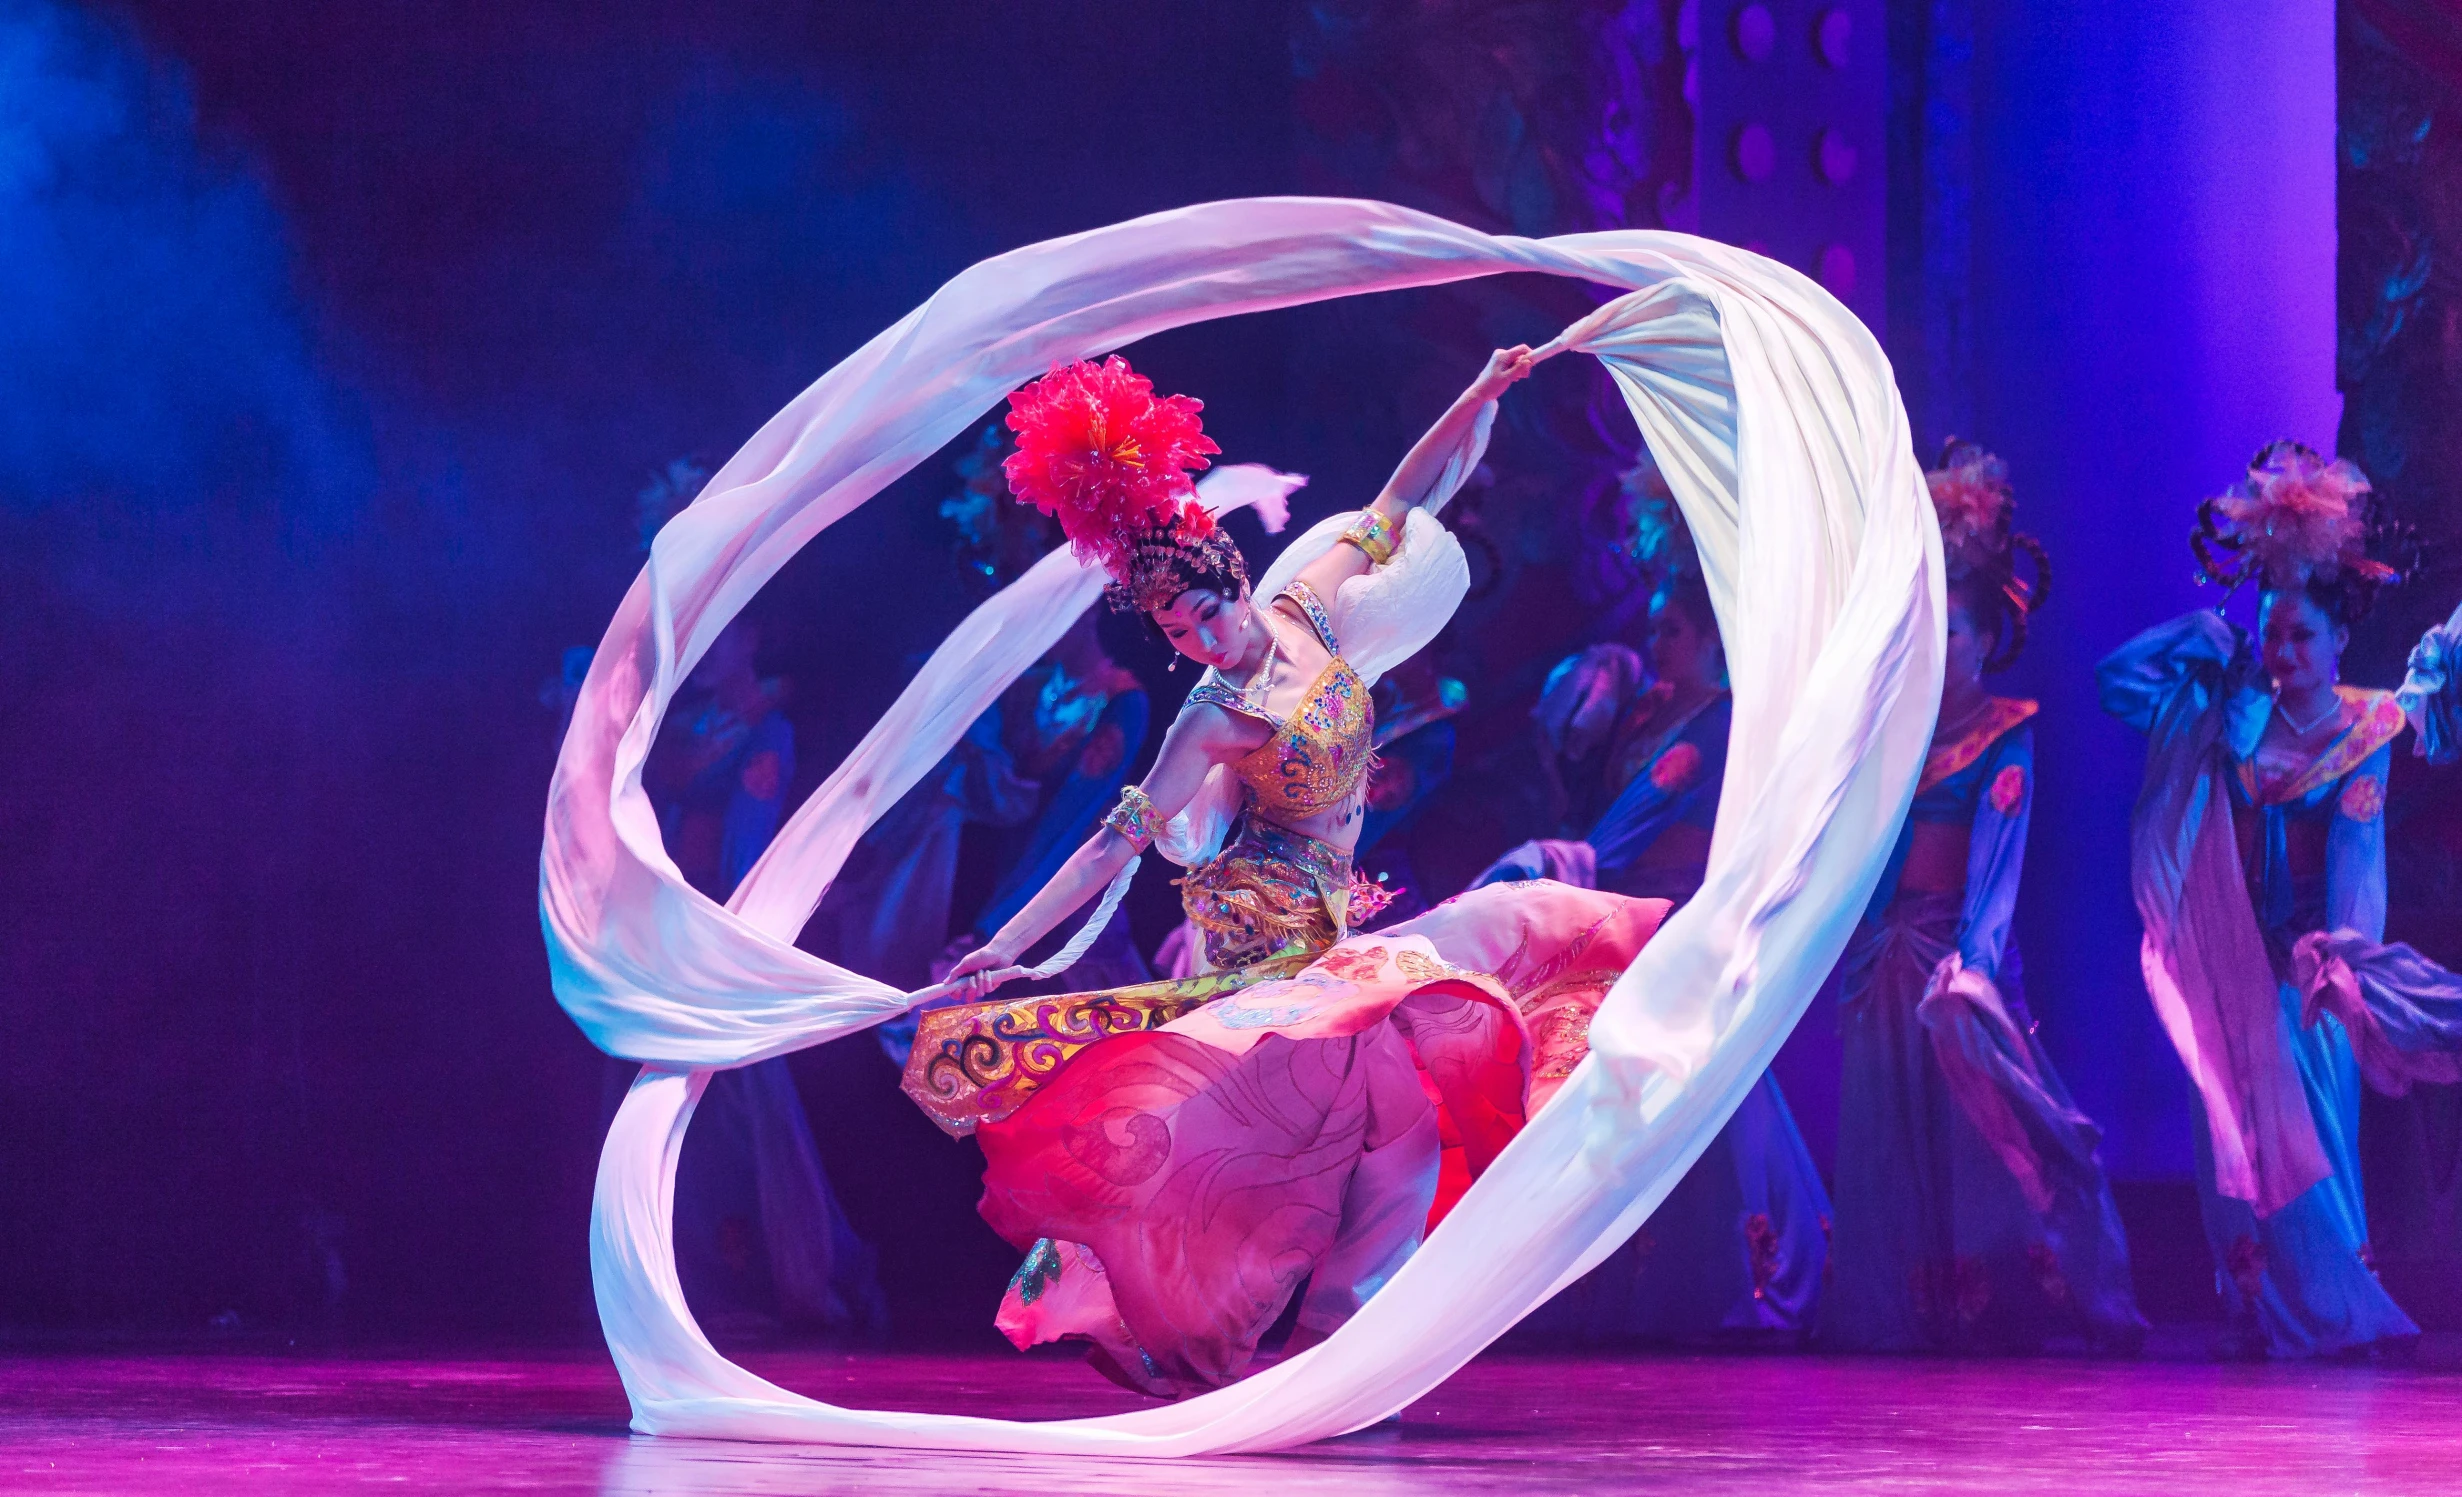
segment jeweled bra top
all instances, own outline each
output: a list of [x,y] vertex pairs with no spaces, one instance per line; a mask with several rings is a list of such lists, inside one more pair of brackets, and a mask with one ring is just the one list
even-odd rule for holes
[[1297,602],[1332,658],[1301,699],[1295,714],[1279,720],[1208,669],[1188,697],[1190,703],[1207,702],[1263,721],[1276,730],[1267,742],[1236,761],[1232,768],[1247,787],[1252,803],[1277,820],[1301,820],[1342,804],[1355,792],[1371,764],[1373,723],[1369,689],[1341,653],[1329,613],[1314,590],[1296,581],[1279,595]]

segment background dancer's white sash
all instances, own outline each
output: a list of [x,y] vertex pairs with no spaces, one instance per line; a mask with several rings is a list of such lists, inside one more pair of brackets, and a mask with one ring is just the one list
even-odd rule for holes
[[[1491,236],[1388,204],[1263,198],[1202,205],[1026,248],[976,265],[825,375],[757,434],[664,531],[606,633],[581,694],[550,791],[540,897],[558,1000],[603,1049],[648,1063],[611,1127],[599,1169],[590,1240],[601,1322],[643,1433],[1004,1451],[1173,1456],[1284,1448],[1367,1425],[1415,1400],[1630,1235],[1689,1167],[1789,1032],[1838,954],[1878,877],[1911,797],[1937,709],[1943,629],[1941,546],[1887,361],[1866,328],[1805,276],[1743,251],[1682,235],[1631,230],[1536,240]],[[1594,354],[1610,369],[1691,526],[1722,627],[1735,694],[1733,736],[1706,882],[1611,990],[1593,1025],[1591,1054],[1382,1291],[1329,1341],[1221,1391],[1120,1416],[1039,1423],[842,1409],[780,1389],[719,1355],[688,1315],[672,1259],[670,1215],[681,1138],[709,1073],[848,1034],[901,1011],[902,994],[791,946],[858,837],[1095,598],[1101,579],[1059,551],[964,622],[835,775],[800,808],[724,908],[686,886],[664,850],[639,773],[672,692],[727,622],[796,550],[1059,361],[1096,357],[1163,329],[1266,308],[1510,271],[1557,273],[1630,290],[1551,344]]]

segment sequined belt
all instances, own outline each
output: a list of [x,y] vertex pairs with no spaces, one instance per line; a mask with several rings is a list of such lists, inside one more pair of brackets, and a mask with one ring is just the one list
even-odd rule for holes
[[1204,933],[1206,962],[1216,969],[1238,968],[1277,956],[1324,951],[1386,906],[1391,898],[1381,887],[1355,879],[1349,852],[1261,817],[1249,815],[1217,857],[1179,879],[1185,914]]

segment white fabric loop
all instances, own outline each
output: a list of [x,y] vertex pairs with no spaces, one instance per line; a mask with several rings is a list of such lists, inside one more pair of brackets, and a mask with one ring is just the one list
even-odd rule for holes
[[[591,1226],[594,1280],[609,1345],[643,1433],[1004,1451],[1175,1456],[1280,1448],[1362,1427],[1413,1401],[1629,1235],[1702,1150],[1808,1004],[1875,885],[1913,792],[1939,696],[1943,615],[1940,543],[1885,357],[1853,315],[1801,275],[1747,253],[1685,236],[1633,230],[1536,241],[1490,236],[1388,204],[1262,198],[1202,205],[1026,248],[973,267],[825,376],[763,428],[664,532],[610,627],[584,686],[550,792],[540,896],[558,999],[603,1049],[651,1062],[621,1108],[603,1150]],[[1302,302],[1519,270],[1576,276],[1631,290],[1555,341],[1601,359],[1626,399],[1698,542],[1735,684],[1733,737],[1705,884],[1613,986],[1592,1027],[1592,1053],[1386,1286],[1331,1339],[1229,1388],[1163,1408],[1042,1424],[844,1409],[780,1390],[716,1353],[685,1309],[668,1237],[676,1153],[707,1072],[847,1034],[903,1009],[906,995],[797,951],[789,942],[861,833],[1090,602],[1100,580],[1060,553],[962,624],[839,772],[804,805],[725,909],[686,887],[660,845],[639,770],[673,688],[722,626],[793,552],[1057,360],[1096,356],[1172,326]]]

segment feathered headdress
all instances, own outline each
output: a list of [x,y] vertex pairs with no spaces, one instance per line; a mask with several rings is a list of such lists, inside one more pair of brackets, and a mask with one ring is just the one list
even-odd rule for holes
[[2013,528],[2014,494],[2005,462],[1977,445],[1952,439],[1945,447],[1938,467],[1926,472],[1925,478],[1942,534],[1945,553],[1952,571],[1963,572],[1989,567],[2007,557]]
[[1118,583],[1129,584],[1138,543],[1166,536],[1185,546],[1214,534],[1214,521],[1196,501],[1190,472],[1205,469],[1220,448],[1203,434],[1199,401],[1183,395],[1155,397],[1151,383],[1115,354],[1101,362],[1055,366],[1045,377],[1012,394],[1006,424],[1017,435],[1017,450],[1003,463],[1010,489],[1021,500],[1056,518],[1078,557],[1103,566]]
[[2354,581],[2368,589],[2397,580],[2395,570],[2367,557],[2372,488],[2363,471],[2347,460],[2328,461],[2306,445],[2286,440],[2270,443],[2256,454],[2239,484],[2201,504],[2192,543],[2203,579],[2229,588],[2251,578],[2268,588],[2293,588],[2316,582]]
[[[1953,583],[1978,576],[1997,589],[2007,604],[2010,624],[1986,670],[2005,669],[2023,648],[2029,619],[2047,600],[2050,572],[2047,555],[2037,539],[2014,529],[2015,496],[2006,463],[1978,445],[1952,437],[1945,443],[1938,464],[1924,475],[1942,535],[1945,560]],[[2019,578],[2015,561],[2021,553],[2033,561],[2032,581]]]

